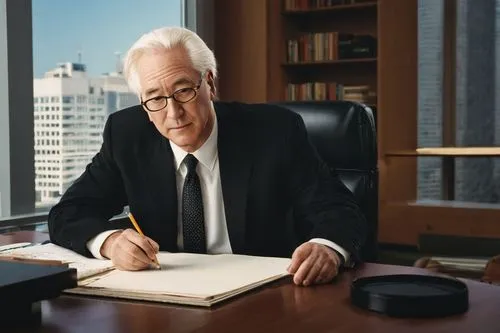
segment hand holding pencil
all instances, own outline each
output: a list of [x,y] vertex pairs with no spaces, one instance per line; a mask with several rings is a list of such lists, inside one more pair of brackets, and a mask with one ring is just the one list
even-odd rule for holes
[[[142,231],[137,222],[132,214],[133,213],[128,213],[128,216],[137,232],[142,236],[145,237],[144,233]],[[154,261],[153,259],[156,268],[161,269],[161,267],[155,254],[154,259]]]
[[101,247],[101,254],[106,257],[112,260],[116,268],[123,270],[143,270],[152,267],[159,269],[161,268],[156,257],[159,250],[159,245],[153,240],[143,234],[141,229],[133,216],[129,213],[129,218],[134,226],[135,230],[131,228],[113,233],[106,239]]

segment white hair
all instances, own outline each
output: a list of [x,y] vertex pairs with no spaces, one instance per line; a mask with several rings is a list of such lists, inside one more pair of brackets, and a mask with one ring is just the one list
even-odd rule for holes
[[152,31],[141,36],[132,46],[128,51],[124,60],[124,75],[131,90],[140,96],[141,92],[140,81],[137,72],[137,63],[140,58],[147,50],[156,49],[171,49],[177,47],[184,47],[187,52],[194,69],[202,74],[208,71],[212,72],[214,79],[217,77],[217,69],[215,57],[213,53],[199,36],[192,31],[181,27],[164,27]]

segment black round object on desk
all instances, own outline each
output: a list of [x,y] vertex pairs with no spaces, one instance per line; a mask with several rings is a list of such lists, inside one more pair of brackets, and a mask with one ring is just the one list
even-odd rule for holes
[[467,312],[469,304],[468,289],[465,283],[453,278],[411,274],[401,274],[399,275],[388,275],[364,277],[356,279],[351,284],[351,303],[358,307],[395,317],[440,317]]

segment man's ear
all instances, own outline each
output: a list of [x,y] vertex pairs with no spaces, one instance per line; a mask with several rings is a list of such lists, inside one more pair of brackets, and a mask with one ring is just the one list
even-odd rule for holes
[[213,73],[210,70],[207,75],[207,83],[209,84],[210,88],[210,94],[211,100],[215,100],[217,96],[215,81]]

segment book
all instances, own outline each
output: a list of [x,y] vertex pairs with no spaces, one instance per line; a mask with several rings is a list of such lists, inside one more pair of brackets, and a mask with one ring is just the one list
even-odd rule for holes
[[87,258],[71,251],[53,244],[46,244],[9,251],[9,255],[51,260],[60,260],[77,269],[78,281],[78,286],[64,291],[68,293],[150,301],[200,306],[210,306],[289,275],[287,268],[291,262],[291,258],[282,258],[227,254],[218,254],[214,255],[204,254],[178,253],[161,252],[156,254],[162,270],[124,271],[116,269],[110,260],[104,260]]

